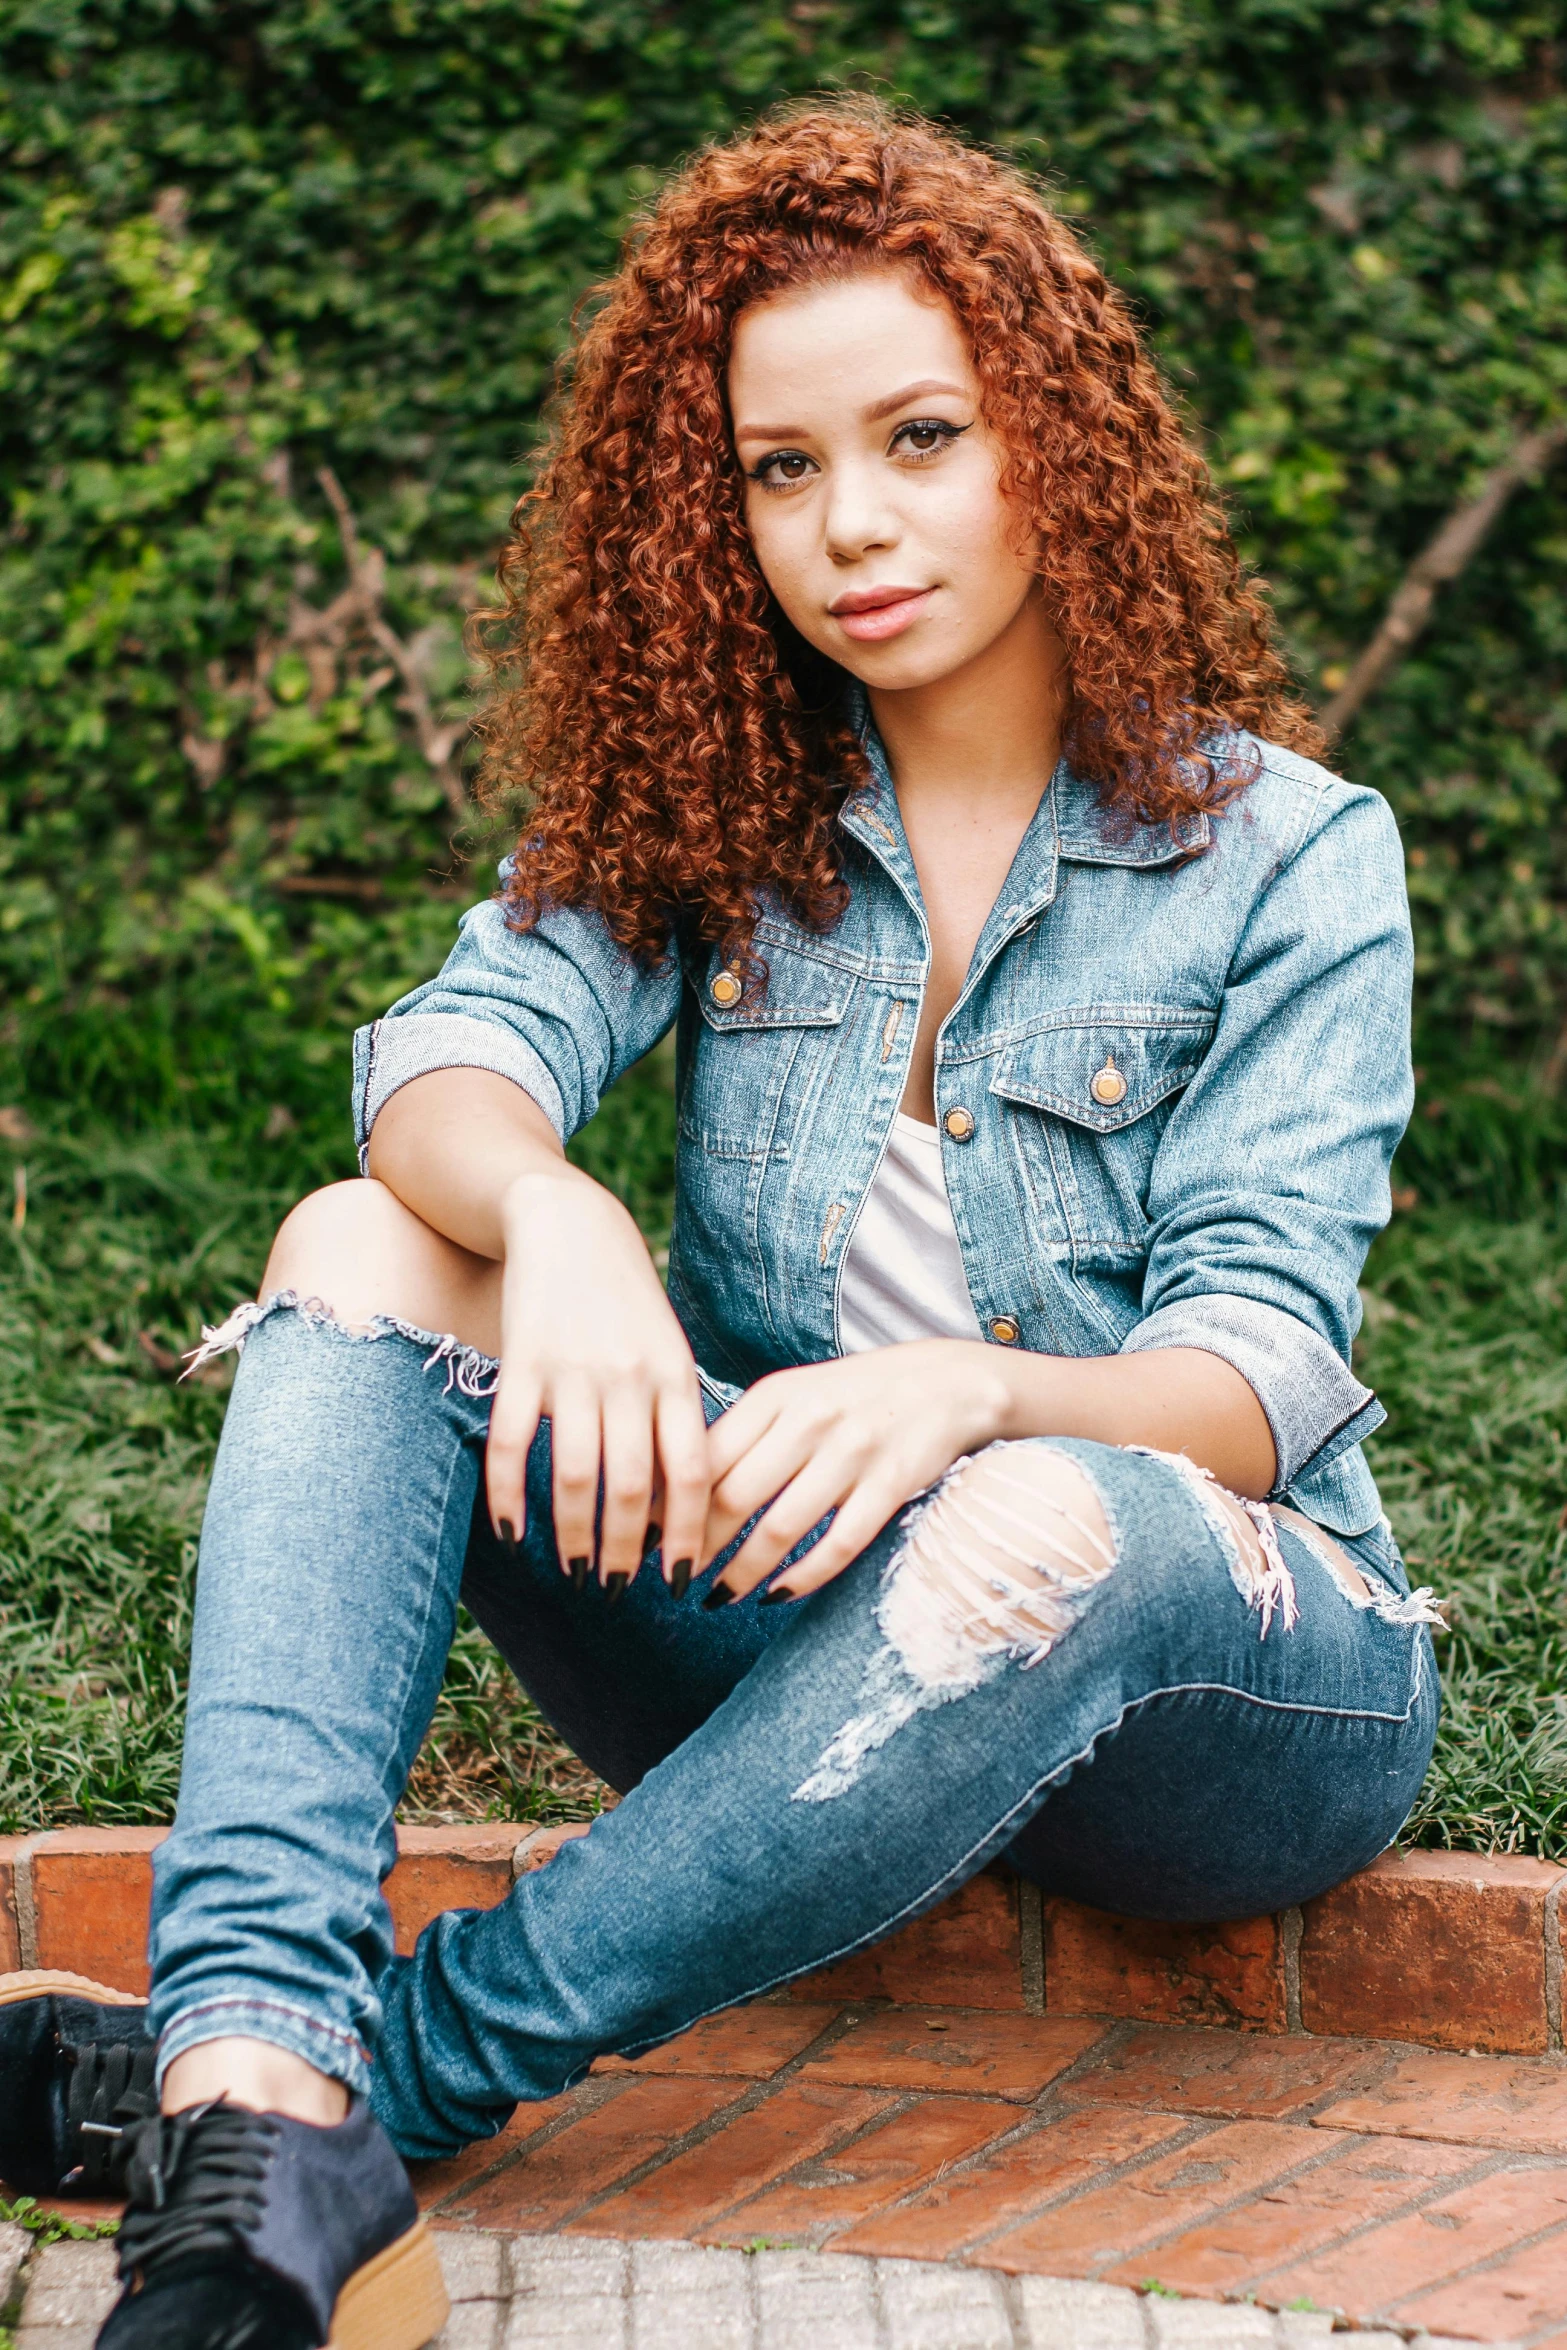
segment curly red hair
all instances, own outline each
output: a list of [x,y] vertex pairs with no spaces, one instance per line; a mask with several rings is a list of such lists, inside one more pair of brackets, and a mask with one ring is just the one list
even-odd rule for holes
[[969,340],[989,423],[1010,455],[1004,484],[1034,528],[1072,675],[1066,755],[1129,818],[1164,822],[1222,802],[1235,785],[1199,748],[1237,726],[1310,751],[1321,742],[1272,644],[1267,604],[1243,572],[1207,477],[1116,290],[1024,174],[928,122],[850,98],[785,113],[701,155],[669,182],[603,288],[571,357],[544,466],[517,508],[500,568],[501,607],[481,617],[479,643],[498,687],[480,721],[488,802],[524,791],[530,806],[507,902],[523,926],[548,902],[595,907],[625,950],[656,961],[678,922],[745,958],[763,892],[815,927],[831,923],[844,901],[835,808],[865,764],[844,710],[840,672],[802,644],[773,604],[748,540],[724,384],[734,324],[745,307],[801,280],[879,264],[909,267],[947,301]]

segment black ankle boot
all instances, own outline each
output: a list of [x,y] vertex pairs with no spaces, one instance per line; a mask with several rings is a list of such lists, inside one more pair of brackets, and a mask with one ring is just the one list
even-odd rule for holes
[[146,2035],[146,2005],[126,1995],[70,1974],[37,1972],[0,1976],[0,2177],[13,2192],[51,2198],[62,2195],[118,2196],[116,2166],[127,2127],[157,2111],[153,2086],[154,2044]]
[[445,2324],[448,2306],[433,2239],[420,2219],[405,2171],[362,2099],[355,2099],[344,2122],[329,2129],[221,2102],[138,2123],[126,2135],[123,2174],[130,2203],[117,2240],[123,2293],[98,2337],[99,2350],[324,2350],[424,2350]]

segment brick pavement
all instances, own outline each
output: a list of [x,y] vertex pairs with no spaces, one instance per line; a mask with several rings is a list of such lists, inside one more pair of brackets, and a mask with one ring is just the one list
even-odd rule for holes
[[440,2229],[486,2232],[511,2242],[624,2240],[857,2254],[871,2261],[932,2263],[949,2280],[983,2274],[1018,2324],[1010,2279],[1071,2279],[1138,2292],[1139,2325],[1198,2302],[1192,2342],[1229,2342],[1216,2307],[1335,2312],[1341,2325],[1567,2350],[1567,2066],[1561,2058],[1472,2055],[1379,2042],[946,2009],[778,2000],[714,2018],[636,2064],[614,2059],[571,2095],[520,2113],[499,2140],[418,2174],[419,2195]]
[[[1330,2318],[1140,2296],[1120,2288],[917,2263],[778,2250],[756,2252],[572,2237],[512,2238],[464,2233],[440,2238],[453,2310],[435,2350],[1306,2350],[1327,2340]],[[111,2245],[59,2244],[35,2256],[26,2275],[16,2350],[86,2350],[116,2292]],[[1403,2350],[1400,2336],[1384,2331],[1355,2335],[1356,2350]],[[21,2246],[0,2241],[0,2279],[13,2274]]]
[[[717,2016],[639,2061],[607,2060],[572,2094],[520,2111],[500,2138],[415,2172],[415,2184],[464,2289],[445,2350],[511,2350],[512,2344],[635,2350],[833,2350],[863,2342],[884,2350],[1077,2349],[1303,2343],[1339,2322],[1359,2343],[1439,2339],[1567,2350],[1567,2060],[1472,2054],[1379,2041],[784,1997]],[[92,2328],[71,2294],[104,2288],[109,2248],[87,2244],[36,2258],[18,2350],[87,2350]]]

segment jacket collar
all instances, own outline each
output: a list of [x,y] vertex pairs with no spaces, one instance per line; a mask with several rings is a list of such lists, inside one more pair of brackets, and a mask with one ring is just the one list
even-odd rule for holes
[[[1209,845],[1211,821],[1201,810],[1166,824],[1128,823],[1123,814],[1107,806],[1096,786],[1078,777],[1063,758],[1025,834],[992,920],[1006,914],[1008,928],[1049,904],[1055,893],[1057,860],[1123,867],[1156,867],[1181,862]],[[850,713],[869,761],[870,777],[842,803],[838,820],[890,874],[918,910],[920,901],[917,877],[898,808],[895,784],[864,688],[856,682],[850,688]]]
[[1059,854],[1068,861],[1128,867],[1156,867],[1182,861],[1208,847],[1211,835],[1210,818],[1200,810],[1163,824],[1128,823],[1123,814],[1107,806],[1097,787],[1077,777],[1064,761],[1058,767],[1050,789],[1057,806]]

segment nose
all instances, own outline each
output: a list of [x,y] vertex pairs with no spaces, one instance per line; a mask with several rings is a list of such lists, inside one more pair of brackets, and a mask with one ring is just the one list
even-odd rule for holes
[[851,564],[872,553],[895,547],[902,533],[888,494],[884,467],[849,463],[834,464],[829,481],[824,520],[826,552],[836,564]]

